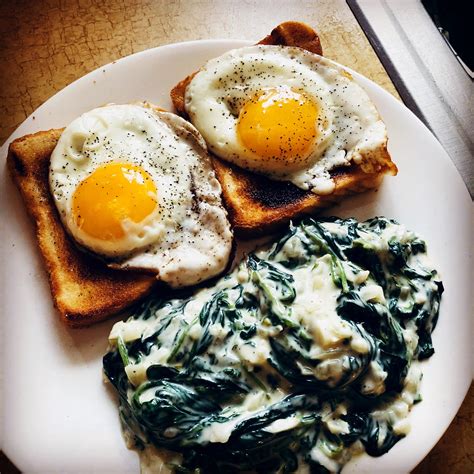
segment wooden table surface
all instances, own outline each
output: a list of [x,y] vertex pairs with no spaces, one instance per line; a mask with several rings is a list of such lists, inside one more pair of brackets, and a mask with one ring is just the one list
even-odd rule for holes
[[[316,29],[320,35],[325,55],[356,70],[383,87],[398,98],[398,94],[356,20],[343,0],[305,1],[226,0],[216,1],[192,0],[173,1],[109,0],[1,0],[0,5],[0,59],[2,66],[0,73],[0,143],[4,142],[19,124],[40,105],[55,93],[86,73],[121,57],[163,44],[196,39],[223,38],[258,40],[267,34],[276,25],[287,20],[304,21]],[[474,390],[472,386],[468,396],[451,426],[433,450],[415,470],[415,474],[470,473],[474,472]],[[0,456],[0,472],[5,473],[14,469]]]

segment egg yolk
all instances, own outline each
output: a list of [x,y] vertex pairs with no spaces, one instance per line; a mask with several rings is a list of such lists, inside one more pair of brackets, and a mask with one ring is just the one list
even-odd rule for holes
[[72,204],[74,221],[78,228],[90,236],[98,239],[112,241],[123,238],[125,234],[122,223],[127,220],[139,223],[153,212],[157,205],[157,191],[151,176],[139,166],[126,163],[109,163],[99,167],[88,177],[79,184],[73,196]]
[[284,161],[288,165],[297,164],[306,158],[317,135],[316,124],[318,117],[318,107],[313,101],[303,94],[288,88],[281,87],[266,89],[257,94],[253,99],[244,105],[240,111],[237,126],[237,133],[245,146],[262,158]]

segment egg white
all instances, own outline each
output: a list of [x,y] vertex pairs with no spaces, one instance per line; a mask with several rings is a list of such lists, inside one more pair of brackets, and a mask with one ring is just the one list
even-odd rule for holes
[[[208,62],[193,78],[185,91],[185,108],[192,122],[203,136],[212,152],[221,158],[247,169],[267,175],[273,179],[290,181],[300,188],[320,194],[330,194],[336,185],[328,172],[334,168],[348,165],[352,162],[363,164],[365,172],[376,172],[386,158],[387,135],[385,126],[373,104],[366,93],[343,68],[330,60],[296,47],[258,45],[233,50]],[[288,167],[283,171],[277,171],[270,160],[263,159],[244,145],[238,135],[237,128],[239,113],[242,107],[258,93],[266,88],[279,88],[281,84],[303,93],[314,101],[320,110],[319,115],[320,120],[315,124],[318,134],[305,161],[305,166]]]
[[[66,229],[81,246],[104,258],[113,266],[128,269],[144,269],[156,272],[157,278],[175,287],[192,285],[218,274],[226,268],[232,245],[232,235],[226,212],[221,203],[221,189],[213,171],[204,141],[194,127],[176,115],[155,110],[148,106],[127,104],[100,107],[84,114],[72,122],[64,131],[51,157],[50,172],[50,188],[62,221]],[[80,183],[102,165],[117,162],[129,163],[139,166],[150,175],[156,187],[158,204],[154,212],[137,224],[129,220],[123,223],[124,237],[113,241],[97,239],[87,234],[75,224],[72,209],[73,196]]]

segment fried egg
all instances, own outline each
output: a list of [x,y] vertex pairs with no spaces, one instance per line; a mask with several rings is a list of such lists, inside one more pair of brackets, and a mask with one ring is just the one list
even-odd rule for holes
[[187,122],[174,114],[155,110],[145,104],[137,105],[106,105],[86,113],[75,120],[64,130],[51,156],[50,173],[50,189],[65,228],[79,245],[103,258],[112,266],[128,269],[142,269],[156,272],[157,278],[174,287],[193,285],[222,272],[228,263],[232,245],[232,235],[226,212],[221,201],[221,188],[214,174],[204,141],[197,130]]
[[185,92],[185,108],[192,122],[201,133],[214,154],[243,168],[280,180],[290,181],[300,188],[320,194],[330,194],[336,187],[329,171],[358,162],[365,172],[377,172],[387,158],[387,138],[385,125],[367,94],[342,67],[327,59],[296,47],[259,45],[233,50],[208,62],[192,79]]

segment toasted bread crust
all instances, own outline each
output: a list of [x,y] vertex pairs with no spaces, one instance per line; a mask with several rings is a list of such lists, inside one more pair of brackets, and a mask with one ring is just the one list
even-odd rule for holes
[[[381,157],[376,172],[367,173],[363,171],[364,163],[358,165],[353,162],[350,166],[334,169],[330,173],[335,182],[335,191],[329,195],[322,196],[301,189],[289,182],[276,181],[240,168],[214,156],[213,161],[217,176],[222,186],[224,200],[236,235],[245,238],[251,238],[277,229],[285,225],[292,219],[321,210],[341,200],[346,196],[377,187],[385,174],[396,175],[397,169],[385,147],[380,153]],[[300,47],[316,54],[322,55],[322,47],[317,33],[307,25],[299,22],[284,22],[257,44],[292,46]],[[178,113],[188,119],[184,105],[184,99],[187,86],[197,72],[195,72],[177,84],[170,92],[171,99]]]
[[300,22],[289,21],[281,24],[274,28],[270,34],[260,41],[258,44],[269,45],[296,46],[304,49],[308,51],[322,56],[323,52],[319,37],[315,31],[309,26]]
[[143,273],[118,271],[107,267],[103,262],[79,250],[66,233],[62,225],[51,195],[49,191],[49,168],[50,156],[61,134],[63,129],[56,129],[25,136],[14,141],[10,145],[7,160],[9,169],[14,181],[19,189],[28,212],[34,222],[39,247],[44,260],[49,279],[54,302],[64,321],[72,327],[81,327],[90,325],[122,311],[143,297],[151,291],[156,282],[154,277]]
[[188,85],[197,73],[197,71],[184,79],[177,84],[170,92],[170,96],[174,106],[178,114],[184,118],[188,119],[189,118],[186,112],[185,107],[185,92]]

